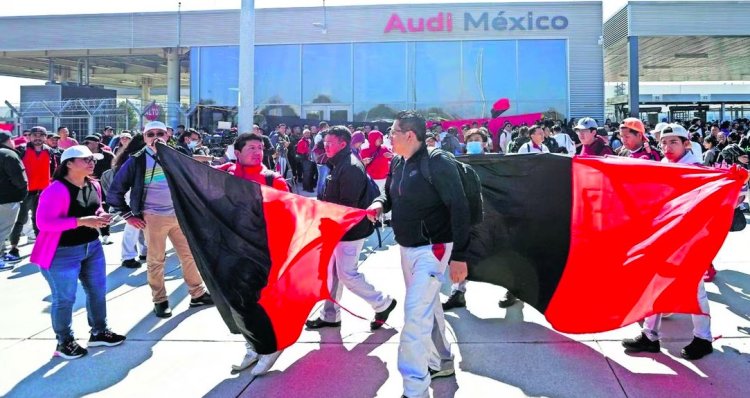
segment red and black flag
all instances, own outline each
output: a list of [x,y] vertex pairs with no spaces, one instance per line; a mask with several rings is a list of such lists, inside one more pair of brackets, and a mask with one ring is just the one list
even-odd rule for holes
[[548,154],[503,156],[490,155],[461,157],[461,161],[471,164],[480,176],[484,201],[485,221],[472,229],[469,260],[469,279],[504,286],[544,314],[555,330],[570,333],[592,333],[616,329],[655,313],[701,313],[697,300],[697,286],[724,241],[729,230],[739,193],[747,174],[744,170],[722,170],[618,158],[574,158]]
[[365,211],[313,200],[240,179],[202,164],[164,145],[158,144],[158,157],[168,179],[178,221],[187,239],[201,274],[224,321],[232,332],[243,334],[260,354],[269,354],[292,345],[299,337],[305,321],[315,303],[331,297],[327,285],[329,263],[333,250],[345,233],[365,217]]

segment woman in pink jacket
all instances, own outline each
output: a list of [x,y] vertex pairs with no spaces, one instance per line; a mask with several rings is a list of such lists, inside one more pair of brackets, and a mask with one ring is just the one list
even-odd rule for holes
[[55,355],[68,359],[79,358],[87,353],[86,349],[76,343],[72,330],[72,312],[79,278],[87,295],[86,305],[91,333],[88,346],[116,346],[124,341],[125,337],[112,332],[107,328],[106,313],[106,281],[105,258],[99,238],[98,229],[110,224],[112,217],[101,208],[101,189],[98,183],[89,177],[93,172],[96,161],[102,158],[102,154],[93,154],[87,147],[79,145],[70,147],[63,152],[60,163],[53,176],[54,182],[41,193],[36,220],[40,231],[31,255],[31,262],[39,266],[51,289],[52,297],[51,312],[52,324],[57,340]]

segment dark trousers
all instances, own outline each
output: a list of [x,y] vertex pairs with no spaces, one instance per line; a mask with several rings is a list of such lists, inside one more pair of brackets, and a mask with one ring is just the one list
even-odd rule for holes
[[308,159],[304,159],[302,162],[302,170],[303,178],[302,176],[303,186],[303,190],[310,192],[314,192],[314,181],[313,170],[317,169],[312,161]]
[[21,203],[20,209],[15,223],[11,232],[10,239],[11,246],[17,246],[19,242],[21,233],[24,225],[28,221],[29,215],[29,211],[31,211],[32,225],[36,235],[40,234],[36,224],[36,213],[41,191],[29,191],[28,195]]

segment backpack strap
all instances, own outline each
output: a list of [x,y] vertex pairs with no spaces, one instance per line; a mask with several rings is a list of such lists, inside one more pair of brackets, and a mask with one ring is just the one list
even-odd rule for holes
[[275,174],[274,172],[269,170],[270,171],[266,171],[263,173],[265,178],[266,184],[268,186],[273,187],[273,183],[275,178]]

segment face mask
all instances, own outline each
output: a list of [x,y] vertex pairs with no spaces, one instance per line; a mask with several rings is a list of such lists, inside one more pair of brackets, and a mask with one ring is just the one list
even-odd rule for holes
[[197,141],[190,141],[187,145],[189,149],[193,150],[197,147],[198,143]]
[[467,154],[474,155],[483,153],[483,147],[481,142],[473,141],[472,142],[468,142],[466,145]]

